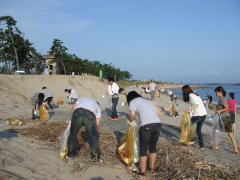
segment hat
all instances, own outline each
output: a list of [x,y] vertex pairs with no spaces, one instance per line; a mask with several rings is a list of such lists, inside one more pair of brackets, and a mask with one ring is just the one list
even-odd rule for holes
[[172,91],[168,91],[168,95],[172,95],[173,94]]

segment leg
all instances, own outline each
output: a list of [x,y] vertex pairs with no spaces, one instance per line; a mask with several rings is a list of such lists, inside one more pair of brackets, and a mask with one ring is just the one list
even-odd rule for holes
[[51,102],[53,98],[54,97],[49,97],[47,101],[49,106],[52,111],[53,109],[53,108],[51,104]]
[[112,116],[116,118],[118,117],[117,114],[116,105],[117,107],[118,101],[119,98],[112,98]]
[[[34,106],[32,106],[32,119],[33,121],[36,117],[34,113]],[[36,104],[35,107],[36,109]]]
[[201,119],[198,123],[197,121],[197,125],[196,129],[199,141],[199,147],[203,149],[203,139],[201,130],[202,128],[203,123],[206,118],[206,116],[201,116],[200,119]]
[[230,138],[234,147],[234,149],[233,153],[239,153],[236,141],[234,136],[233,133],[229,132],[228,131],[228,135]]
[[92,155],[92,159],[95,158],[97,158],[98,162],[100,159],[100,150],[98,141],[99,137],[99,134],[97,130],[96,119],[95,115],[91,112],[87,111],[85,111],[83,123],[85,128],[88,135],[89,145],[92,151],[91,154]]
[[68,139],[68,155],[70,158],[74,158],[76,154],[76,137],[79,130],[82,127],[83,123],[83,119],[84,113],[82,109],[76,109],[73,113],[71,121],[71,125],[70,132]]

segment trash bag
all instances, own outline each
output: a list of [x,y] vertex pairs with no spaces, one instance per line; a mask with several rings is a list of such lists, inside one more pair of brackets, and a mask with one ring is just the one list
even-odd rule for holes
[[220,114],[215,114],[215,116],[213,118],[212,131],[210,133],[210,142],[212,146],[218,145],[222,139],[222,135],[225,130],[224,126],[225,128],[225,126],[222,119]]
[[15,126],[20,126],[25,124],[18,118],[19,117],[14,116],[11,121],[10,124],[10,125]]
[[44,120],[50,117],[49,116],[49,115],[46,109],[46,106],[47,104],[44,105],[43,103],[42,106],[40,108],[39,113],[40,117],[39,118],[40,120]]
[[63,97],[61,95],[57,100],[57,105],[63,105],[64,101]]
[[136,121],[132,121],[134,122],[130,123],[129,127],[126,132],[124,136],[121,140],[121,143],[119,144],[118,151],[120,156],[126,164],[130,166],[135,163],[139,161],[139,132],[138,134],[139,127],[138,123]]
[[173,116],[178,115],[176,110],[176,106],[173,100],[172,102],[171,111],[172,115],[175,115]]
[[154,97],[158,98],[159,94],[159,92],[160,91],[156,90],[154,92]]
[[210,103],[209,104],[209,109],[213,109],[213,102],[212,102]]
[[107,95],[103,98],[102,98],[105,104],[109,105],[110,106],[111,106],[112,100],[112,96],[111,95]]
[[[58,137],[60,144],[59,157],[62,159],[64,159],[68,153],[68,143],[67,145],[69,134],[70,134],[71,122],[72,121],[69,121],[67,122],[68,126],[66,128]],[[76,141],[76,145],[79,145],[84,144],[84,140],[83,140],[81,135],[81,131],[80,130],[77,134]]]
[[180,126],[181,132],[180,138],[179,141],[180,142],[186,143],[191,141],[193,138],[197,136],[195,128],[191,121],[189,113],[186,113],[186,111],[183,115]]
[[62,159],[64,159],[68,153],[68,145],[67,143],[69,134],[70,134],[71,121],[68,121],[68,125],[64,131],[60,134],[58,138],[60,143],[59,157]]

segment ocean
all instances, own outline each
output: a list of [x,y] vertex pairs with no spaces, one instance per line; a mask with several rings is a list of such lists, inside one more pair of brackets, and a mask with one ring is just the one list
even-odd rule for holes
[[[200,97],[201,97],[203,101],[207,99],[206,95],[208,94],[212,96],[213,98],[214,104],[216,104],[217,103],[219,99],[216,95],[214,91],[215,88],[219,86],[221,86],[225,89],[227,94],[226,95],[226,99],[230,99],[229,94],[231,92],[233,92],[235,94],[235,98],[237,101],[238,102],[237,107],[240,107],[240,85],[223,84],[221,85],[201,85],[197,84],[197,86],[201,86],[206,87],[208,88],[198,88],[194,89],[193,86],[190,85],[196,93],[198,93]],[[181,97],[182,99],[182,91],[180,90],[172,90],[172,91],[177,97]]]

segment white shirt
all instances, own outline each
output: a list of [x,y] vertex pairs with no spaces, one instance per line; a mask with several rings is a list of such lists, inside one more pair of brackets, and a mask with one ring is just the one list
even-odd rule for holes
[[73,89],[71,89],[71,92],[69,96],[69,99],[74,98],[78,98],[75,90]]
[[50,89],[43,89],[42,91],[44,95],[44,101],[49,97],[53,97],[53,95]]
[[99,104],[94,100],[86,97],[82,97],[84,98],[80,98],[77,102],[76,101],[77,105],[74,110],[79,108],[83,108],[88,110],[92,112],[93,112],[96,117],[100,117],[101,119],[101,112]]
[[114,81],[113,84],[109,86],[108,87],[109,95],[118,94],[119,88],[119,87]]
[[202,99],[198,96],[193,93],[190,93],[189,96],[189,105],[190,107],[196,104],[198,104],[198,106],[190,111],[190,115],[191,117],[196,116],[200,116],[207,115],[207,112],[205,107],[204,106]]
[[150,90],[153,91],[155,90],[156,84],[154,83],[150,83]]

